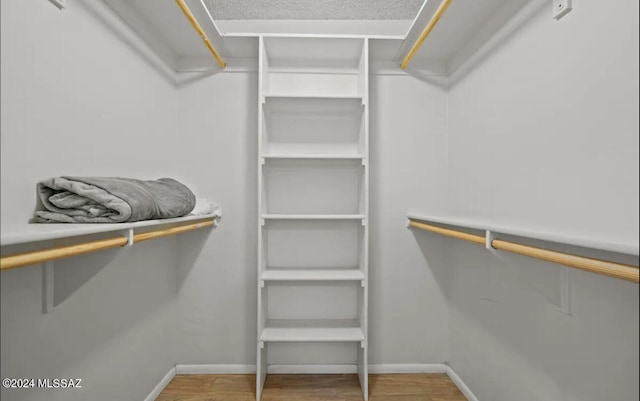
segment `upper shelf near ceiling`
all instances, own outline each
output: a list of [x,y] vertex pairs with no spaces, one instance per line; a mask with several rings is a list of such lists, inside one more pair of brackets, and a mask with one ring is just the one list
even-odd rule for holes
[[[214,21],[202,0],[184,0],[222,58],[231,61],[231,68],[244,60],[257,58],[258,52],[256,37],[260,35],[330,35],[367,37],[371,39],[371,59],[385,61],[385,66],[400,67],[400,63],[410,50],[441,4],[442,0],[426,0],[414,21],[384,20],[358,21],[335,20],[327,21],[232,21],[228,20]],[[539,9],[546,0],[453,0],[444,14],[417,52],[407,68],[408,72],[428,72],[435,75],[449,76],[460,68],[490,41],[495,42],[496,33],[508,24],[517,26],[530,13]],[[214,59],[174,1],[138,0],[103,0],[146,44],[172,70],[178,72],[212,70],[219,69]]]
[[[427,70],[444,75],[450,75],[456,71],[494,37],[496,33],[509,23],[515,27],[519,26],[523,18],[513,18],[522,11],[525,16],[538,9],[547,0],[452,0],[410,62],[406,70]],[[440,0],[426,0],[410,28],[405,39],[399,47],[396,60],[400,63],[409,52],[429,23],[437,13],[438,8],[446,1]],[[530,10],[522,10],[526,7]]]

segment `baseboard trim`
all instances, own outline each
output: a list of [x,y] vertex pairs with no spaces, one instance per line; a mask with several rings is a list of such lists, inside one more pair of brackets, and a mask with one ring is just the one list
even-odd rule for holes
[[176,365],[176,374],[252,374],[256,373],[256,364],[246,364],[248,365],[240,364],[180,364]]
[[387,374],[410,373],[446,373],[446,364],[376,364],[367,366],[370,374]]
[[175,377],[176,373],[176,368],[174,367],[169,371],[153,389],[150,393],[143,401],[154,401],[171,381]]
[[478,399],[470,389],[463,381],[455,372],[450,366],[446,365],[446,373],[452,381],[459,389],[467,399],[469,401],[479,401]]

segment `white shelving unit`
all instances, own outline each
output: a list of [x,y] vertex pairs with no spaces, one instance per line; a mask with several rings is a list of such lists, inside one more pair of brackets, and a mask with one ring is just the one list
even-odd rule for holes
[[368,95],[368,38],[349,37],[268,35],[259,37],[259,176],[257,386],[256,397],[260,400],[269,365],[268,351],[269,343],[352,343],[356,348],[358,372],[364,400],[368,400],[367,356],[368,196],[369,156]]

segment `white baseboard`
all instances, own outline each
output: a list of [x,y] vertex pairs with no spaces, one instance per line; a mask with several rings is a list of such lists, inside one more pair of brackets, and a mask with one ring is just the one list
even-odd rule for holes
[[447,366],[444,364],[373,364],[368,366],[369,372],[371,374],[387,374],[410,373],[445,373]]
[[143,401],[154,401],[160,394],[163,390],[176,375],[176,368],[174,367],[169,371],[153,389],[150,393]]
[[467,399],[469,401],[478,401],[478,399],[473,393],[470,389],[454,371],[451,367],[447,365],[446,368],[446,372],[449,377],[460,390]]
[[176,373],[179,374],[252,374],[256,373],[256,364],[246,364],[248,365],[238,364],[178,364],[176,367]]

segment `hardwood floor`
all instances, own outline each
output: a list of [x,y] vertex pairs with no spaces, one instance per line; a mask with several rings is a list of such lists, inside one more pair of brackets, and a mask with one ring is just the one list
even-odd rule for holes
[[[362,397],[357,375],[278,375],[272,374],[267,377],[261,401],[361,401]],[[369,401],[468,401],[446,374],[386,374],[384,375],[369,375]],[[156,399],[156,401],[255,401],[255,375],[177,375]]]

